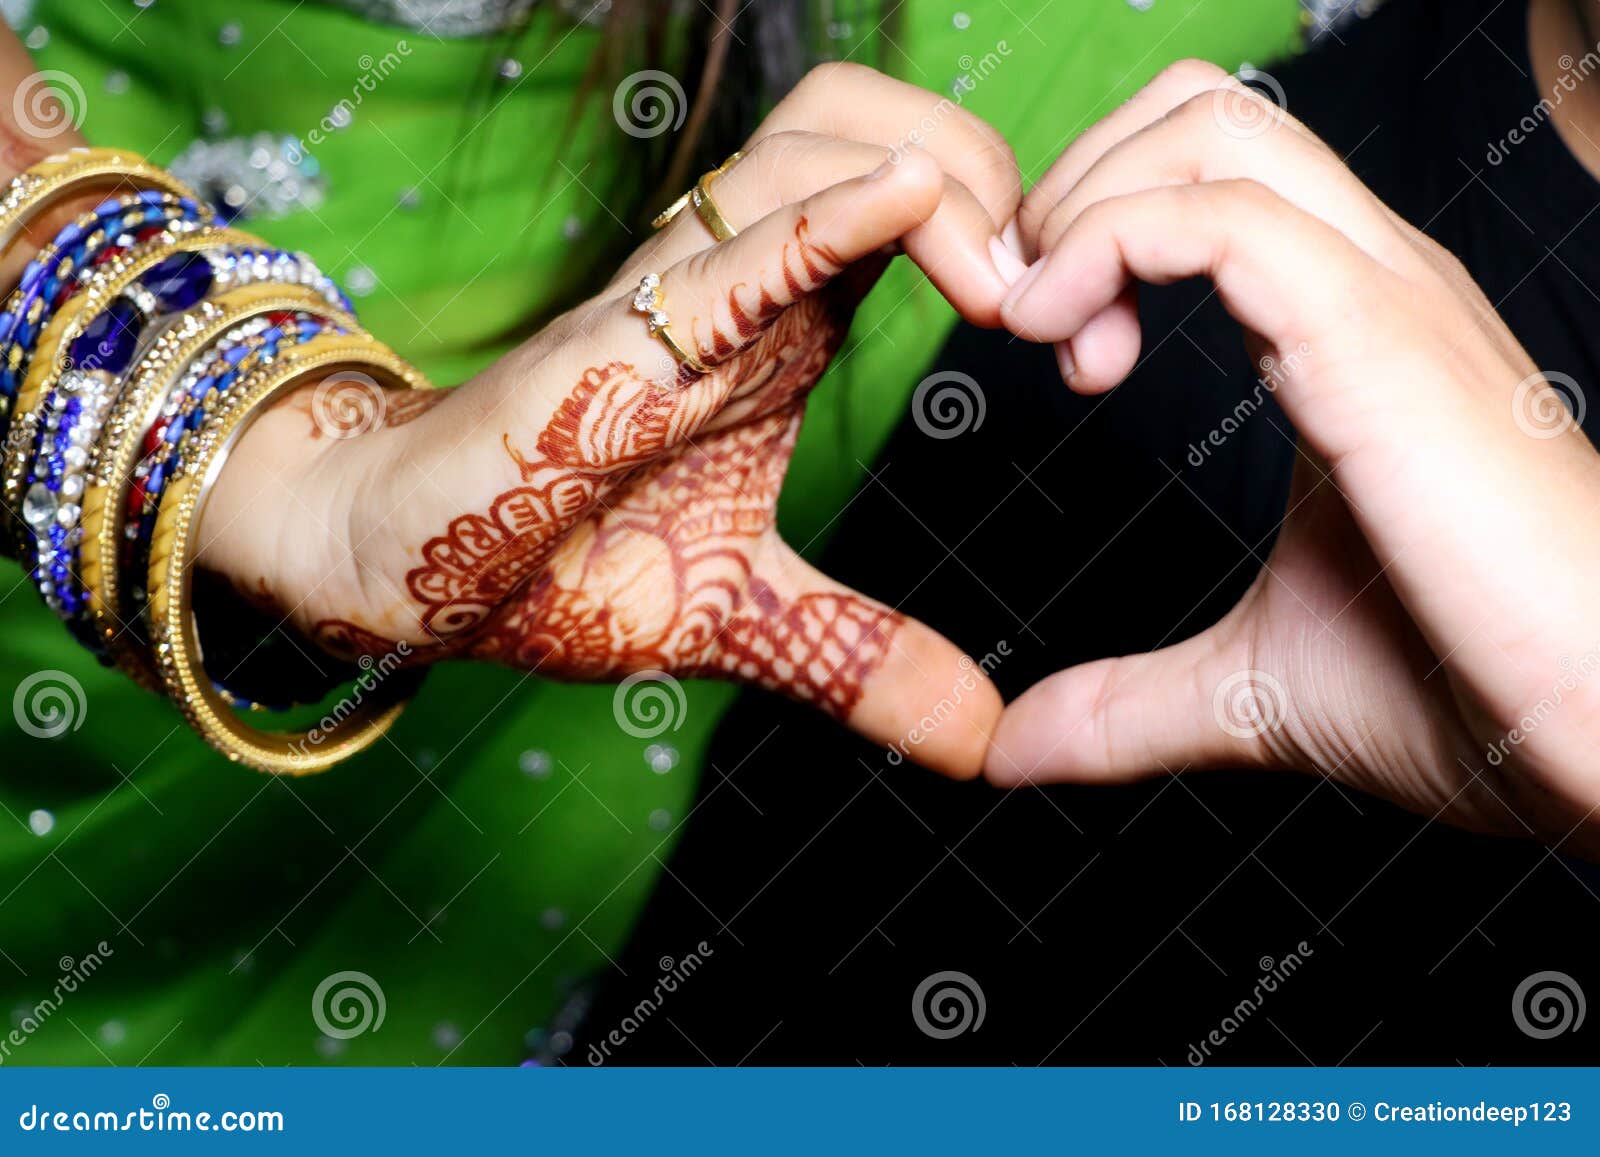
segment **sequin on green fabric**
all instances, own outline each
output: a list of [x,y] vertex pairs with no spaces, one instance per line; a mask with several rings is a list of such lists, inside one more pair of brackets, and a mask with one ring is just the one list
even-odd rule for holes
[[[709,737],[735,693],[722,685],[688,684],[685,709],[660,733],[639,738],[616,725],[611,687],[558,685],[483,666],[440,668],[389,741],[355,763],[306,782],[263,778],[226,765],[190,735],[171,708],[89,661],[31,597],[0,599],[4,694],[59,687],[58,715],[0,718],[0,1012],[21,1041],[0,1054],[4,1064],[513,1064],[534,1052],[555,1060],[587,987],[618,953],[688,814]],[[569,153],[557,152],[597,33],[551,12],[510,58],[494,42],[363,20],[346,6],[291,0],[42,1],[6,5],[41,64],[79,85],[88,137],[204,168],[255,211],[245,225],[281,247],[305,250],[350,290],[367,325],[439,382],[459,382],[499,354],[520,322],[560,298],[599,240],[620,226],[597,199],[639,143],[612,121],[610,101],[594,101]],[[1005,0],[909,2],[888,60],[901,75],[987,117],[1012,139],[1031,181],[1078,131],[1178,55],[1264,61],[1294,42],[1298,0],[1236,0],[1190,20],[1189,4],[1132,5],[1123,0],[1057,0],[1025,22]],[[898,262],[869,299],[836,366],[816,392],[781,505],[788,540],[814,555],[898,419],[954,317],[912,266]],[[828,29],[838,54],[877,60],[873,20]],[[92,975],[60,986],[93,956]],[[981,383],[1002,406],[1005,383]]]

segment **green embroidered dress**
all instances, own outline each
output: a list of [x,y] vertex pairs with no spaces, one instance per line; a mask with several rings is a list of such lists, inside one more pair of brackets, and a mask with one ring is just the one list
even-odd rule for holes
[[[19,707],[0,721],[0,1064],[504,1064],[559,1055],[586,984],[609,967],[667,858],[692,799],[707,741],[735,690],[692,683],[679,729],[639,739],[616,726],[610,686],[567,686],[488,667],[452,663],[435,671],[390,740],[354,763],[308,781],[275,780],[229,766],[193,737],[168,705],[97,665],[73,644],[12,564],[0,571],[0,691],[11,700],[41,671],[67,689],[71,724],[52,739]],[[242,226],[311,256],[350,290],[366,325],[442,383],[458,382],[503,352],[519,322],[563,297],[596,242],[621,227],[596,196],[638,153],[601,98],[569,139],[575,95],[600,33],[549,5],[533,8],[534,28],[506,55],[492,35],[462,36],[518,2],[203,0],[23,0],[2,7],[96,143],[136,147],[244,206]],[[874,20],[827,24],[831,55],[886,61],[904,79],[958,98],[1009,135],[1031,180],[1081,130],[1175,57],[1201,54],[1232,68],[1289,51],[1301,32],[1297,0],[1059,0],[1042,8],[996,0],[909,0],[889,51],[879,57]],[[898,263],[864,306],[848,345],[814,396],[783,499],[787,539],[815,554],[953,323],[951,311],[908,263]],[[319,984],[341,972],[362,972],[382,994],[382,1025],[345,1040],[312,1015]],[[94,954],[92,976],[60,984]]]

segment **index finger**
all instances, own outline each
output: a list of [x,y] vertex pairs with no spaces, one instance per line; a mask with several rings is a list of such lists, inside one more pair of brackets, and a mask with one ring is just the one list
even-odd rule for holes
[[852,62],[831,62],[814,67],[773,110],[754,133],[747,148],[771,133],[799,130],[866,142],[884,147],[897,157],[918,149],[928,152],[946,173],[969,189],[988,214],[997,232],[1014,215],[1021,200],[1021,177],[1013,150],[1000,132],[954,100]]

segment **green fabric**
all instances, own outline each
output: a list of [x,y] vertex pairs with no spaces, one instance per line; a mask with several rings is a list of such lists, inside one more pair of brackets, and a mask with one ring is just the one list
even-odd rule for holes
[[[276,781],[228,766],[192,737],[167,705],[100,669],[71,643],[14,567],[0,575],[0,642],[7,694],[36,671],[64,671],[85,693],[80,726],[57,739],[29,738],[6,713],[0,735],[0,1014],[27,1031],[22,1045],[0,1046],[1,1063],[516,1063],[574,984],[603,971],[622,946],[685,817],[710,735],[734,694],[727,686],[691,683],[681,729],[662,736],[681,756],[664,774],[613,720],[611,688],[561,685],[464,664],[437,670],[388,743],[351,765],[305,782]],[[602,230],[619,228],[593,196],[637,151],[599,99],[569,142],[574,95],[598,34],[561,25],[537,30],[521,47],[522,82],[491,86],[494,46],[364,22],[339,8],[281,0],[164,0],[148,9],[60,0],[38,3],[30,20],[49,30],[37,61],[82,83],[91,141],[129,145],[164,163],[202,135],[206,110],[222,110],[228,135],[261,131],[307,136],[368,68],[407,41],[408,55],[355,107],[353,124],[311,148],[328,177],[328,199],[315,211],[243,224],[280,245],[307,250],[342,281],[359,265],[376,273],[377,288],[356,302],[366,323],[440,382],[457,382],[494,358],[518,321],[557,298]],[[1146,13],[1114,0],[1055,0],[1025,24],[1006,0],[970,0],[961,6],[911,0],[888,60],[905,79],[944,92],[962,72],[987,72],[962,98],[1012,139],[1031,180],[1076,133],[1175,57],[1202,54],[1231,67],[1288,50],[1299,30],[1296,0],[1165,0]],[[816,392],[781,507],[786,535],[814,555],[893,425],[954,317],[914,269],[901,261],[871,296],[835,369]],[[319,981],[345,969],[370,974],[386,996],[383,1026],[335,1047],[321,1036],[310,1007]],[[103,940],[103,963],[37,1024],[36,1004]],[[992,405],[1004,405],[1006,382],[983,382]],[[35,811],[54,817],[46,835],[29,830]],[[222,23],[238,24],[239,43],[221,44]]]

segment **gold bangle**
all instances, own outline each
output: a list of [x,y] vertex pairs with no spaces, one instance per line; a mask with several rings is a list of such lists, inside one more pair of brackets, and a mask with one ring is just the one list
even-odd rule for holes
[[[70,243],[68,248],[85,243],[97,235],[105,239],[106,222],[97,211],[92,210],[76,216],[72,223],[80,231],[77,240]],[[158,202],[142,202],[130,199],[118,212],[119,217],[143,208],[148,214],[140,224],[124,226],[129,229],[143,226],[152,218],[178,204],[178,198],[168,192]],[[31,260],[37,263],[49,264],[62,259],[62,252],[53,239],[37,251]],[[5,301],[5,312],[16,312],[23,299],[23,290],[15,286]],[[35,297],[32,310],[26,318],[20,319],[31,325],[35,324],[44,304],[42,297]],[[81,267],[66,266],[56,276],[69,277],[81,271]],[[181,219],[163,221],[165,228],[172,229]],[[205,222],[195,221],[194,228],[200,228]]]
[[369,373],[396,388],[428,388],[424,379],[402,360],[370,338],[339,336],[313,339],[238,386],[243,390],[201,428],[187,469],[163,495],[151,544],[148,585],[152,648],[168,694],[179,706],[193,729],[230,760],[272,774],[302,775],[322,771],[368,747],[389,729],[420,679],[420,672],[404,669],[382,673],[370,686],[363,684],[352,707],[341,708],[326,731],[319,725],[302,734],[266,731],[250,725],[231,709],[205,672],[193,612],[192,554],[205,502],[230,453],[252,421],[278,399],[300,386],[307,373],[345,365]]
[[38,407],[65,368],[63,354],[86,326],[137,278],[173,253],[236,244],[261,244],[248,234],[227,229],[206,229],[178,236],[165,234],[99,268],[87,287],[69,299],[45,327],[17,395],[0,475],[0,501],[7,511],[8,533],[0,536],[9,545],[13,557],[25,557],[30,531],[20,516],[23,489],[39,420]]
[[212,215],[201,198],[183,182],[128,150],[98,148],[75,148],[42,160],[14,178],[0,196],[0,256],[6,252],[25,228],[51,204],[65,196],[88,191],[99,186],[139,190],[156,189],[192,199],[200,206],[202,219],[209,222]]
[[156,690],[160,683],[137,618],[122,602],[121,553],[127,519],[128,497],[136,467],[146,456],[145,438],[171,391],[193,361],[230,330],[260,314],[289,309],[327,317],[358,337],[366,334],[352,316],[332,306],[312,289],[294,284],[258,283],[225,292],[190,309],[131,367],[123,387],[108,412],[88,467],[89,480],[81,500],[83,537],[79,549],[79,577],[85,592],[95,635],[118,667],[142,685]]

